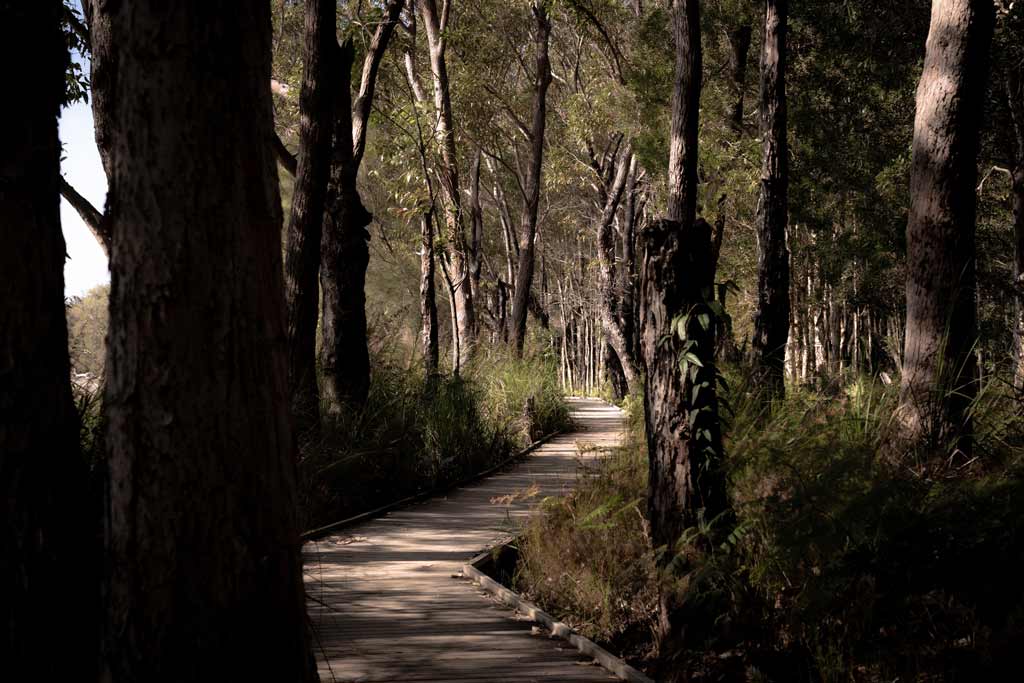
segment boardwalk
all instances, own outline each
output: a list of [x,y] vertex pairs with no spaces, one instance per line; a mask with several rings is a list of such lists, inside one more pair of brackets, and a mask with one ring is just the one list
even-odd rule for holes
[[[583,659],[563,641],[532,633],[531,623],[516,620],[512,612],[483,596],[469,581],[453,577],[466,559],[506,537],[543,497],[563,493],[574,484],[579,463],[577,445],[609,446],[618,442],[624,424],[621,412],[596,399],[573,399],[571,405],[578,430],[552,439],[513,470],[493,476],[448,496],[395,512],[308,545],[305,550],[306,580],[311,620],[317,635],[318,661],[321,681],[443,681],[453,683],[461,681],[614,681],[606,671]],[[598,455],[591,450],[583,454],[583,461]]]

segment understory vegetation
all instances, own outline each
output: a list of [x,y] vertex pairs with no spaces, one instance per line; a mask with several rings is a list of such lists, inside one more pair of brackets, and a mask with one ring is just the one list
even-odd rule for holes
[[427,379],[399,354],[384,350],[375,355],[369,397],[363,409],[324,417],[320,434],[303,439],[299,448],[299,489],[303,528],[314,528],[419,493],[449,486],[499,463],[541,437],[569,426],[569,414],[551,359],[539,354],[518,359],[500,352],[479,356],[467,373]]
[[[1004,386],[990,385],[975,402],[977,447],[973,459],[949,460],[944,469],[927,471],[888,465],[883,455],[896,401],[895,390],[863,377],[829,393],[792,387],[785,398],[769,408],[735,370],[732,388],[725,394],[733,409],[725,441],[732,515],[687,532],[677,554],[684,558],[695,544],[710,549],[681,589],[694,615],[707,649],[684,652],[672,668],[690,672],[691,680],[854,681],[997,680],[1024,642],[1024,595],[1017,571],[1024,556],[1024,499],[1020,475],[1024,459],[1024,433],[1018,416],[1022,406]],[[570,498],[548,501],[520,540],[519,588],[588,636],[642,665],[654,662],[657,623],[656,554],[645,534],[647,463],[641,404],[629,401],[630,434],[623,447],[613,452]]]

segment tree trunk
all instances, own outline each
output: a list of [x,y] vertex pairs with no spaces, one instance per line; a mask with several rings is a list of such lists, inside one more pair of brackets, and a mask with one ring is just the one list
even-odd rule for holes
[[637,363],[618,315],[617,287],[614,272],[615,255],[613,222],[628,179],[633,157],[631,146],[627,144],[619,159],[614,179],[607,193],[604,207],[597,231],[597,251],[599,267],[600,289],[600,312],[602,327],[609,344],[615,352],[619,366],[623,373],[629,392],[638,392],[641,384]]
[[747,64],[752,35],[752,28],[749,23],[736,27],[728,33],[729,51],[729,65],[733,95],[733,100],[729,107],[728,118],[730,127],[737,136],[743,133],[744,104]]
[[622,224],[622,285],[619,309],[619,317],[629,351],[633,354],[634,362],[638,363],[638,354],[636,337],[638,312],[637,307],[637,265],[636,252],[637,230],[643,209],[642,203],[637,200],[642,191],[637,182],[638,173],[636,156],[633,155],[627,180],[625,191],[624,220]]
[[379,66],[404,6],[404,0],[389,0],[364,58],[360,87],[354,103],[351,94],[351,65],[354,51],[350,39],[342,47],[337,82],[333,85],[336,95],[334,141],[321,245],[320,284],[322,293],[321,366],[324,374],[323,393],[327,409],[333,413],[364,404],[369,391],[370,374],[365,303],[365,280],[369,259],[369,226],[373,217],[362,203],[357,184]]
[[788,216],[788,174],[787,111],[785,82],[788,0],[765,0],[764,42],[761,61],[761,102],[762,164],[758,224],[758,303],[754,318],[754,330],[751,349],[752,363],[759,375],[767,398],[782,398],[785,388],[785,354],[789,330],[789,255],[786,239]]
[[907,231],[907,317],[899,415],[904,446],[926,448],[937,457],[954,449],[970,454],[972,425],[968,409],[976,393],[976,367],[973,350],[977,334],[975,299],[976,277],[975,265],[976,168],[980,128],[995,10],[989,0],[934,0],[924,68],[918,90],[911,174],[911,200]]
[[346,66],[337,62],[337,46],[335,34],[336,4],[333,0],[305,0],[305,19],[304,76],[300,96],[300,124],[298,162],[290,218],[286,234],[285,281],[289,359],[289,389],[295,428],[300,435],[319,424],[319,397],[316,362],[316,337],[319,314],[319,274],[323,219],[327,198],[327,185],[330,172],[332,130],[335,96],[330,92],[337,79],[336,69]]
[[114,104],[110,94],[115,84],[119,53],[112,44],[111,35],[110,17],[113,11],[110,6],[116,4],[118,0],[82,0],[83,15],[89,25],[90,49],[90,93],[91,97],[95,139],[108,184],[112,174],[110,157],[113,140],[112,120]]
[[1014,325],[1014,360],[1013,381],[1015,389],[1024,390],[1024,80],[1019,65],[1007,73],[1005,85],[1014,128],[1016,144],[1012,174],[1012,210],[1014,229],[1015,258],[1013,275],[1014,279],[1013,286],[1016,295]]
[[[0,115],[6,148],[0,160],[0,263],[5,290],[0,299],[0,496],[0,582],[4,591],[0,603],[0,660],[9,680],[57,680],[67,677],[69,661],[77,678],[88,681],[95,676],[98,633],[95,629],[98,588],[97,518],[90,497],[88,469],[79,447],[79,422],[71,392],[63,274],[65,250],[59,215],[60,152],[57,118],[63,100],[68,53],[61,30],[62,3],[56,0],[38,0],[28,3],[6,3],[0,6],[0,57],[9,65],[33,54],[32,67],[11,69],[7,86],[19,94],[16,107],[12,102]],[[66,651],[55,657],[52,647],[55,631]]]
[[478,149],[471,172],[470,191],[471,240],[470,247],[470,276],[471,294],[474,302],[479,302],[481,298],[479,289],[483,262],[483,212],[480,197],[480,175],[482,152]]
[[434,101],[436,112],[436,136],[441,155],[441,189],[445,199],[442,203],[446,228],[446,254],[453,292],[459,341],[459,353],[455,368],[456,372],[467,365],[472,356],[475,344],[476,320],[470,280],[470,267],[467,246],[463,228],[463,213],[458,170],[454,124],[446,59],[447,28],[449,5],[446,1],[439,14],[435,0],[421,0],[417,3],[426,29],[433,80]]
[[307,633],[296,509],[294,448],[289,416],[281,247],[282,218],[272,137],[270,6],[265,3],[110,3],[109,22],[118,70],[113,91],[110,219],[112,228],[110,313],[105,404],[109,421],[106,440],[110,477],[107,529],[110,572],[103,663],[105,681],[316,680]]
[[352,128],[350,78],[354,49],[350,40],[340,50],[339,78],[335,85],[335,112],[334,141],[320,251],[320,289],[322,298],[321,365],[324,377],[323,396],[326,409],[334,414],[364,404],[369,391],[370,373],[365,306],[365,274],[369,262],[368,229],[372,216],[363,205],[357,189],[357,168],[350,139]]
[[534,90],[532,109],[532,124],[530,132],[531,156],[524,191],[524,204],[519,242],[519,260],[512,307],[512,328],[514,348],[517,355],[522,356],[525,341],[526,321],[535,265],[535,248],[539,199],[545,137],[547,91],[552,79],[548,50],[551,27],[543,2],[535,0],[532,9],[536,25],[535,40],[536,57]]
[[[668,658],[688,643],[698,641],[709,617],[689,608],[698,601],[686,600],[672,574],[678,571],[688,572],[701,547],[681,548],[677,545],[685,529],[716,518],[726,507],[724,480],[718,463],[722,450],[715,385],[713,317],[707,304],[711,287],[711,230],[706,221],[696,219],[698,121],[701,84],[700,6],[698,0],[673,0],[672,19],[676,50],[676,66],[672,105],[667,218],[653,223],[644,230],[645,254],[643,262],[641,328],[641,350],[646,371],[645,414],[649,459],[648,505],[652,546],[668,551],[659,555],[660,570],[666,575],[659,592],[659,637],[662,656]],[[679,316],[685,316],[685,340],[680,338],[675,323]],[[673,562],[684,549],[687,562]]]
[[420,300],[421,322],[421,341],[425,373],[428,383],[437,376],[439,359],[436,297],[435,292],[435,270],[433,224],[433,216],[431,212],[421,214],[421,263]]

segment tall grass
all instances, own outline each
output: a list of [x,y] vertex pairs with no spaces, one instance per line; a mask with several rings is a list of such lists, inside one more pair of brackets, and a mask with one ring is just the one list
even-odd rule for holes
[[[982,389],[972,407],[975,424],[975,459],[922,473],[890,464],[883,454],[896,406],[896,389],[867,378],[856,378],[829,396],[791,386],[786,399],[768,406],[738,370],[729,371],[726,459],[734,515],[693,585],[708,594],[690,596],[714,606],[716,627],[703,651],[690,653],[676,667],[690,675],[702,674],[718,680],[835,681],[946,680],[995,680],[1024,643],[1024,586],[1018,578],[1024,562],[1024,432],[1018,400],[1009,389],[994,383]],[[644,644],[637,640],[646,624],[647,651],[653,649],[653,567],[644,537],[646,459],[637,420],[629,444],[568,498],[548,505],[544,515],[533,522],[522,542],[520,584],[549,609],[571,620],[585,632],[628,654],[643,654]]]
[[415,494],[451,484],[503,460],[538,437],[568,425],[568,409],[559,390],[555,370],[545,358],[512,359],[497,353],[480,356],[465,377],[441,377],[429,382],[395,355],[381,353],[375,358],[369,397],[363,410],[325,417],[321,434],[300,444],[299,475],[300,505],[305,529],[319,526]]

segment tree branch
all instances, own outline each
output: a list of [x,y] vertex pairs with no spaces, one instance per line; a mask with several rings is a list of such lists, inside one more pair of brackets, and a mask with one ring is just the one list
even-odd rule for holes
[[353,161],[357,169],[359,165],[365,148],[367,124],[371,112],[373,96],[380,64],[403,8],[406,0],[389,0],[385,10],[384,18],[375,31],[364,60],[359,92],[353,106],[352,121],[353,151]]
[[60,193],[76,211],[90,230],[109,259],[111,237],[109,228],[102,213],[73,187],[64,178],[60,177]]
[[297,157],[287,147],[276,131],[274,131],[273,138],[273,147],[279,163],[287,171],[294,177],[297,172]]

